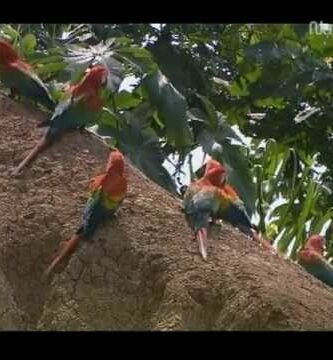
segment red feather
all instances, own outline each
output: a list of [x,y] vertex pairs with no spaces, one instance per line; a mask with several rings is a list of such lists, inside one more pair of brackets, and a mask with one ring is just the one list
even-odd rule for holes
[[28,71],[32,71],[32,67],[26,62],[20,56],[15,48],[8,42],[6,40],[0,39],[0,63],[6,70],[15,69]]
[[124,158],[123,154],[118,150],[113,150],[110,154],[107,164],[106,169],[106,173],[97,176],[91,180],[89,187],[92,191],[102,187],[103,191],[111,197],[115,197],[119,196],[124,193],[127,189],[127,184],[126,180],[124,176],[124,169],[125,165]]

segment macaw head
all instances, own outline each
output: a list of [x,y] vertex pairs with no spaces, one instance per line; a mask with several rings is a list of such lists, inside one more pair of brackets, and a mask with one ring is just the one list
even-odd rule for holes
[[310,249],[315,251],[323,255],[324,250],[325,246],[325,239],[323,236],[319,235],[315,234],[317,235],[311,235],[307,241],[304,247],[304,249]]
[[117,149],[113,148],[110,153],[106,168],[106,172],[110,174],[115,172],[121,176],[124,172],[125,163],[123,154]]
[[3,39],[0,39],[0,63],[4,64],[12,62],[18,59],[19,57],[18,53],[17,52],[13,46],[7,41]]
[[83,82],[89,83],[92,87],[96,88],[100,88],[102,86],[106,85],[109,73],[108,69],[105,66],[101,65],[93,65],[95,66],[88,67],[85,72],[84,79],[83,77]]
[[96,98],[97,94],[104,85],[106,85],[109,73],[108,69],[101,65],[95,65],[87,68],[82,79],[77,84],[69,86],[70,87],[66,90],[70,92],[75,96],[84,96],[89,94]]
[[225,169],[221,163],[215,160],[211,159],[207,161],[205,169],[204,177],[205,177],[215,186],[222,186],[225,184],[226,180],[226,173]]

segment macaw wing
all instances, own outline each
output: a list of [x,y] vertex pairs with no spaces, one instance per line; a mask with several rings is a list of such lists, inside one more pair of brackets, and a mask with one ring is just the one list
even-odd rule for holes
[[326,284],[331,287],[333,287],[333,268],[325,259],[318,256],[318,260],[310,263],[311,262],[306,262],[300,261],[300,264],[311,274],[318,279]]
[[195,192],[195,190],[193,186],[189,186],[186,190],[186,191],[183,198],[182,204],[182,208],[186,213],[186,211],[191,205],[192,198]]
[[37,74],[32,71],[20,66],[20,65],[15,63],[11,65],[11,70],[7,71],[2,74],[2,79],[5,85],[12,89],[18,90],[19,94],[32,100],[40,103],[50,110],[54,110],[55,103],[48,89],[41,79],[39,78]]
[[252,236],[252,226],[251,221],[248,215],[244,204],[239,198],[233,199],[227,198],[223,193],[219,192],[220,204],[218,212],[216,217],[220,219],[224,220],[230,223],[234,226],[239,228],[243,232],[248,235]]
[[192,201],[192,207],[194,211],[199,211],[203,212],[207,211],[211,213],[211,214],[216,213],[219,207],[219,203],[217,195],[215,191],[208,190],[206,191],[202,191],[198,192],[193,196]]
[[103,206],[103,193],[101,189],[93,192],[87,202],[83,215],[83,231],[84,237],[89,239],[94,233],[101,222],[102,222],[110,215],[110,211]]
[[96,119],[97,113],[88,109],[88,108],[83,97],[75,97],[71,95],[69,97],[60,102],[57,106],[51,119],[52,127],[59,129],[72,129],[84,127],[90,125]]
[[214,215],[218,211],[219,205],[219,201],[216,192],[212,189],[201,189],[194,187],[190,187],[185,195],[183,205],[184,209],[187,219],[193,228],[196,230],[207,227],[209,223],[210,217]]
[[215,191],[211,189],[201,189],[198,187],[192,187],[190,186],[187,190],[184,197],[183,203],[183,207],[186,213],[202,212],[204,211],[213,212],[217,211],[218,207],[218,199]]

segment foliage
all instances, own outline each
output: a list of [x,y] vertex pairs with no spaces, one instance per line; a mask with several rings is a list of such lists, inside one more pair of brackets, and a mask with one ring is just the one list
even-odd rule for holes
[[[309,34],[308,25],[298,24],[163,24],[156,26],[145,24],[84,24],[80,25],[58,24],[9,24],[0,26],[0,35],[12,40],[23,55],[34,65],[37,72],[48,85],[56,99],[60,98],[64,83],[77,80],[89,64],[99,62],[107,65],[111,73],[106,97],[107,101],[103,114],[94,128],[96,132],[121,148],[136,166],[169,191],[176,193],[182,184],[177,181],[191,155],[198,149],[224,162],[228,170],[230,182],[235,186],[262,232],[273,239],[281,250],[289,250],[292,257],[311,232],[327,231],[329,257],[333,250],[332,228],[329,224],[332,213],[333,158],[332,87],[333,76],[331,71],[333,43],[332,37],[322,34]],[[121,89],[121,82],[135,76],[136,82],[134,89]],[[174,155],[178,155],[173,171],[167,171],[163,164]]]

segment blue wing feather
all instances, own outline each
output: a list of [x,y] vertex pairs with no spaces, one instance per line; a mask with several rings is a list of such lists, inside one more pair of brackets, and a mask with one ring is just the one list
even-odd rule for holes
[[87,203],[84,212],[82,225],[78,232],[83,235],[86,240],[90,240],[99,225],[105,221],[113,212],[106,208],[103,204],[102,198],[103,194],[100,189],[92,194]]
[[71,96],[58,104],[50,121],[50,126],[55,129],[73,129],[88,126],[93,123],[98,115],[98,112],[90,110],[82,99],[75,99]]
[[300,262],[303,267],[311,274],[318,279],[326,284],[331,287],[333,287],[333,269],[331,265],[329,264],[323,259],[321,263],[317,262],[312,264]]
[[246,212],[245,208],[242,207],[237,204],[231,203],[230,204],[230,205],[220,213],[220,217],[224,220],[229,222],[230,223],[234,226],[239,228],[242,232],[248,235],[252,235],[252,225],[249,217]]
[[202,190],[196,191],[196,189],[190,186],[187,191],[184,197],[183,203],[183,207],[186,215],[186,217],[192,228],[196,231],[202,228],[207,228],[209,224],[210,217],[214,215],[217,211],[219,207],[219,202],[215,192],[211,191],[204,191]]
[[71,96],[58,104],[55,109],[51,119],[43,124],[48,125],[47,136],[49,140],[53,139],[57,136],[61,134],[62,130],[71,129],[75,129],[87,126],[92,125],[98,115],[99,112],[91,111],[86,107],[84,102],[79,100],[79,101],[74,100]]

